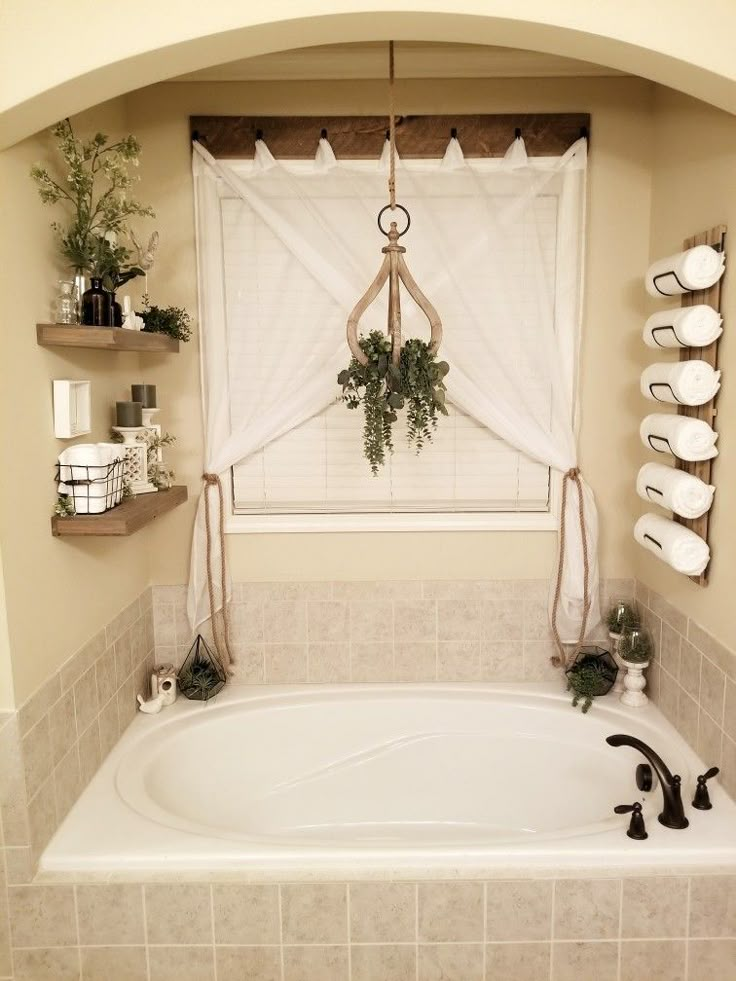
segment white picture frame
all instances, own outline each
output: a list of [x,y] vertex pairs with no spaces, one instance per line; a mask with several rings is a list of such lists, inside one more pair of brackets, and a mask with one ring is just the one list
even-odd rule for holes
[[89,433],[91,429],[91,382],[87,380],[53,380],[53,399],[54,433],[58,439],[69,439]]

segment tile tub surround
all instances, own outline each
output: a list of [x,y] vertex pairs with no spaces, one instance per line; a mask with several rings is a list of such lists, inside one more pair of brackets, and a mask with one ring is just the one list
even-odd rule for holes
[[32,884],[8,887],[15,981],[233,981],[539,981],[636,981],[645,976],[666,981],[732,981],[736,976],[736,875],[433,882],[247,883],[231,881]]
[[652,633],[656,656],[648,671],[649,693],[662,712],[703,760],[707,767],[720,766],[721,772],[718,778],[730,796],[736,799],[736,653],[726,648],[693,620],[688,618],[656,593],[637,581],[636,598],[644,623]]
[[[475,580],[471,581],[291,582],[234,583],[230,615],[235,663],[234,684],[455,681],[545,681],[560,675],[548,662],[554,648],[548,621],[549,583],[545,580]],[[186,617],[186,586],[153,586],[156,663],[182,663],[194,639]],[[608,579],[601,583],[601,609],[606,610],[612,597],[633,599],[634,580]],[[608,644],[607,631],[602,624],[590,641]],[[208,623],[200,629],[207,642],[212,641]]]
[[[78,651],[15,712],[9,715],[0,727],[0,830],[4,860],[3,871],[10,883],[30,882],[40,853],[136,713],[136,693],[147,690],[154,665],[152,595],[149,587]],[[0,947],[2,943],[2,913],[0,909]]]

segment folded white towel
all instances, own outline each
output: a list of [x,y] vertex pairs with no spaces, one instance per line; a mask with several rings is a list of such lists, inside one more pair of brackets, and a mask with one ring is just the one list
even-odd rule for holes
[[82,488],[78,485],[72,486],[60,481],[58,485],[58,494],[70,496],[74,502],[76,514],[96,514],[103,513],[116,503],[110,491],[105,485],[88,485]]
[[715,488],[695,476],[678,469],[650,461],[641,467],[637,476],[636,487],[638,495],[649,503],[655,503],[683,517],[693,519],[701,516],[711,507]]
[[722,333],[722,318],[716,309],[706,304],[695,305],[657,312],[647,319],[643,332],[643,340],[649,348],[664,348],[704,347],[714,342]]
[[693,360],[670,363],[658,363],[651,365],[642,372],[640,385],[642,394],[651,400],[692,406],[704,404],[714,397],[720,386],[720,371],[716,371],[705,361],[695,359]]
[[694,532],[672,520],[653,513],[647,513],[638,519],[634,528],[634,536],[637,542],[682,574],[692,576],[700,575],[705,569],[710,559],[710,549],[706,542]]
[[648,294],[655,297],[685,294],[689,291],[706,289],[716,283],[723,274],[725,266],[725,256],[708,245],[701,245],[662,259],[652,264],[646,274],[645,283]]
[[640,436],[645,446],[658,452],[671,454],[683,460],[692,461],[700,461],[710,459],[718,455],[718,451],[715,445],[718,435],[705,421],[685,416],[667,413],[653,413],[644,418],[640,427]]

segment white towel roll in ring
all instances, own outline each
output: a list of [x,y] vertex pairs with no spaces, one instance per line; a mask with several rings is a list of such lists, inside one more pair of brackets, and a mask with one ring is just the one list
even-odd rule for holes
[[706,421],[670,413],[652,413],[644,418],[640,426],[640,436],[643,443],[647,448],[662,453],[669,453],[683,460],[692,461],[700,461],[714,458],[719,454],[715,445],[718,435]]
[[658,312],[649,317],[643,329],[643,340],[648,347],[655,349],[669,348],[704,347],[714,342],[722,333],[722,318],[718,311],[705,303]]
[[705,570],[710,558],[710,550],[708,544],[696,533],[672,520],[653,513],[647,513],[639,518],[634,528],[634,537],[637,542],[680,573],[690,576],[698,576]]
[[690,291],[706,289],[715,284],[723,274],[725,266],[725,255],[708,245],[699,245],[687,250],[662,259],[652,264],[646,273],[645,282],[647,292],[654,297],[680,295]]
[[654,401],[693,406],[705,404],[714,397],[720,386],[720,373],[705,361],[697,359],[670,363],[663,362],[651,365],[642,372],[640,386],[642,394],[647,398]]

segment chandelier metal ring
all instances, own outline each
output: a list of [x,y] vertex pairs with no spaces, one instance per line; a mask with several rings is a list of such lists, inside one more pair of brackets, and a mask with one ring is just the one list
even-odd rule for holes
[[377,224],[380,231],[387,237],[389,236],[389,231],[384,228],[381,223],[381,220],[385,212],[391,210],[399,210],[406,216],[406,226],[402,231],[398,232],[398,238],[402,237],[409,230],[411,223],[411,217],[408,209],[399,203],[385,205],[379,212],[377,218]]

